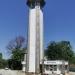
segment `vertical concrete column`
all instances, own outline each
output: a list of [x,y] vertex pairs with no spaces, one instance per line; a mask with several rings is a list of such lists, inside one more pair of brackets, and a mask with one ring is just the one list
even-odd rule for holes
[[27,0],[27,4],[29,7],[29,20],[28,35],[28,47],[27,51],[28,49],[27,56],[27,72],[32,73],[36,74],[34,73],[39,74],[40,72],[40,62],[42,62],[43,58],[43,53],[44,55],[43,51],[44,53],[43,44],[43,14],[42,9],[45,4],[45,1],[43,0]]

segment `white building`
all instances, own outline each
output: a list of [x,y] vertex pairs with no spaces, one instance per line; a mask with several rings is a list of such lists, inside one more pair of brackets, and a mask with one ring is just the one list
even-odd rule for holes
[[69,70],[69,66],[67,65],[69,65],[67,61],[61,61],[63,60],[59,61],[61,60],[55,60],[51,61],[44,61],[44,74],[49,74],[47,75],[53,74],[60,75],[64,73],[67,73]]
[[[44,61],[44,63],[43,74],[48,75],[52,74],[61,75],[64,73],[68,73],[69,71],[69,63],[67,61],[59,60],[52,60],[50,61]],[[22,71],[25,71],[25,68],[26,64],[23,60],[22,65],[23,63],[23,67]],[[41,64],[41,63],[40,62],[40,64]]]

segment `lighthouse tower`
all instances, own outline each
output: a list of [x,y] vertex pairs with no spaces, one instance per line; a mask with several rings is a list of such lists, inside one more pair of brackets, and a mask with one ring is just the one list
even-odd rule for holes
[[30,73],[35,73],[33,74],[37,73],[40,73],[40,62],[42,62],[44,53],[43,44],[43,8],[45,4],[45,1],[43,0],[27,0],[27,4],[29,8],[29,19],[28,34],[28,46],[27,61],[27,72]]

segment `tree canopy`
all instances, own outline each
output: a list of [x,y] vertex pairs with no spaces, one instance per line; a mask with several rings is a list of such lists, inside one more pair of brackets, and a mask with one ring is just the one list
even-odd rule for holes
[[2,53],[0,53],[0,69],[2,69],[6,67],[7,67],[7,60],[3,59]]
[[22,69],[22,66],[21,61],[25,60],[24,59],[24,54],[26,50],[26,41],[24,37],[20,36],[19,36],[14,39],[10,41],[9,42],[7,46],[7,49],[8,51],[11,55],[10,59],[8,60],[8,64],[9,68],[16,70],[18,70]]
[[0,55],[0,59],[4,58],[3,57],[1,52]]
[[20,61],[24,59],[24,54],[26,49],[26,45],[25,38],[21,36],[16,37],[15,39],[11,40],[7,46],[8,51],[11,55],[11,59],[17,60],[21,60]]
[[74,53],[72,49],[72,47],[69,41],[63,41],[57,42],[54,41],[50,42],[46,50],[45,49],[45,54],[47,58],[47,59],[52,60],[65,60],[72,61],[73,57],[74,57]]

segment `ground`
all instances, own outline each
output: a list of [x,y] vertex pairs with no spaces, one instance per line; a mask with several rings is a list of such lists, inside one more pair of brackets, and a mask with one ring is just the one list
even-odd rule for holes
[[75,72],[70,72],[69,75],[75,75]]
[[[25,75],[25,73],[21,71],[10,70],[6,70],[2,69],[0,71],[0,75]],[[70,72],[69,75],[75,75],[75,72]]]
[[21,71],[7,70],[1,69],[0,71],[0,75],[25,75],[25,73]]

